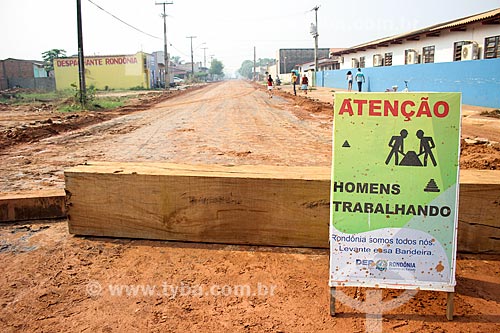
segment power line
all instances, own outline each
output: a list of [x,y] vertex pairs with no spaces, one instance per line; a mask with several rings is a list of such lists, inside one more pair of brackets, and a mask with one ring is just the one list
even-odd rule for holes
[[119,21],[137,31],[153,38],[158,39],[162,39],[158,37],[150,34],[139,29],[135,27],[130,24],[119,18],[113,14],[109,12],[95,3],[91,0],[88,0],[89,2],[98,8],[114,18]]

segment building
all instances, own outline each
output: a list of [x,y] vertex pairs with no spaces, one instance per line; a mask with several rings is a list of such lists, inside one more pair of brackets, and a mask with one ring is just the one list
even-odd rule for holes
[[[294,49],[278,49],[277,56],[278,74],[289,74],[290,72],[296,65],[301,64],[308,62],[314,61],[314,48],[306,49],[300,49],[296,48]],[[326,48],[319,48],[317,55],[318,59],[323,58],[329,58],[330,49]]]
[[[97,89],[103,90],[112,89],[120,89],[141,88],[146,89],[150,88],[150,71],[149,67],[151,60],[147,61],[150,56],[141,51],[133,55],[93,56],[85,57],[85,78],[87,86],[93,86]],[[72,85],[78,85],[79,80],[78,73],[78,57],[70,57],[68,58],[60,58],[54,59],[54,70],[57,90],[72,89]]]
[[331,58],[339,63],[339,70],[319,71],[314,79],[317,86],[347,89],[346,72],[362,68],[367,82],[363,86],[363,91],[374,92],[388,91],[395,87],[401,90],[407,86],[410,91],[461,92],[463,104],[500,108],[500,36],[500,8],[397,35],[379,39],[342,50],[330,52]]
[[340,69],[408,65],[423,63],[435,63],[470,60],[500,58],[500,8],[494,10],[462,18],[394,36],[386,37],[342,50],[331,52],[331,57],[336,57],[340,64]]
[[46,70],[45,70],[43,61],[27,60],[9,58],[4,60],[0,60],[0,90],[18,87],[31,89],[51,91],[55,89],[54,79],[50,78]]

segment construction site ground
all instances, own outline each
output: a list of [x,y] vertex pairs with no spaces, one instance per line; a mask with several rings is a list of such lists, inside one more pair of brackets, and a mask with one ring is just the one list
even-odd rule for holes
[[[68,233],[66,220],[54,221],[33,221],[0,225],[0,259],[3,265],[0,280],[0,331],[5,332],[126,332],[184,332],[188,331],[241,332],[365,332],[365,314],[340,303],[336,317],[329,316],[328,250],[224,245],[72,236]],[[274,98],[269,98],[264,86],[244,81],[228,81],[172,92],[150,92],[141,94],[126,106],[115,110],[64,114],[56,111],[52,105],[0,105],[0,193],[24,193],[64,187],[63,169],[87,161],[147,161],[198,164],[329,166],[331,161],[332,109],[334,88],[319,88],[293,96],[290,85],[276,87]],[[500,255],[484,254],[458,254],[454,322],[445,318],[446,294],[442,292],[420,291],[404,305],[383,315],[383,332],[494,332],[500,328]],[[461,168],[500,170],[500,121],[497,110],[464,105],[462,123]],[[342,288],[351,297],[360,300],[366,296],[364,288]],[[384,297],[391,300],[403,291],[384,290]]]

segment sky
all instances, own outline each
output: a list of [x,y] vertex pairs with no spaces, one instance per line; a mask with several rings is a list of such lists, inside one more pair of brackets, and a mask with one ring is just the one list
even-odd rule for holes
[[[314,40],[310,33],[310,25],[315,19],[314,7],[318,6],[319,48],[349,47],[380,38],[483,12],[500,7],[500,0],[420,0],[416,1],[358,0],[354,1],[320,0],[255,0],[251,1],[231,0],[170,0],[173,4],[166,5],[168,52],[173,56],[179,56],[185,62],[190,62],[190,40],[187,36],[193,36],[194,62],[206,61],[208,67],[211,57],[223,62],[227,75],[235,72],[244,60],[253,60],[254,46],[257,58],[276,58],[278,48],[314,48]],[[134,54],[140,50],[149,53],[163,50],[163,6],[155,4],[165,0],[81,0],[82,8],[83,42],[85,55],[113,55]],[[68,56],[77,54],[76,0],[0,0],[0,59],[10,58],[36,60],[42,60],[42,52],[53,49],[64,49]],[[119,21],[96,6],[97,5],[142,32],[138,31]]]

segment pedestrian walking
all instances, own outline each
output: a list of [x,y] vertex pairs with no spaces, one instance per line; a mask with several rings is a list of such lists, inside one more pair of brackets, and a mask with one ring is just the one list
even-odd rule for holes
[[292,72],[291,81],[293,85],[293,90],[295,97],[296,95],[296,88],[297,80],[297,76],[293,70]]
[[353,76],[351,71],[348,71],[346,75],[346,79],[348,82],[348,91],[351,92],[352,90]]
[[301,81],[301,88],[307,96],[308,86],[308,79],[306,75],[304,74]]
[[273,94],[273,80],[271,75],[268,76],[267,85],[268,93],[270,98],[272,98]]
[[358,68],[355,76],[358,86],[358,91],[361,92],[362,90],[362,85],[365,81],[365,77],[363,72],[362,72],[360,68]]

